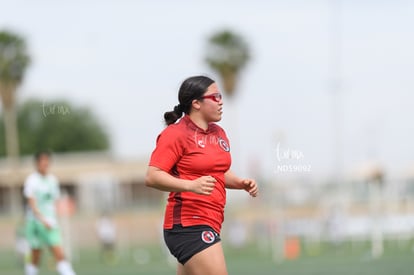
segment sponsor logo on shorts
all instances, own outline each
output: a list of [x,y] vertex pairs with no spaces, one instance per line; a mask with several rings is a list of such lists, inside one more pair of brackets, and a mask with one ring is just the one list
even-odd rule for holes
[[215,238],[215,234],[211,231],[203,231],[201,235],[201,237],[202,241],[208,244],[210,244],[214,242],[216,237]]

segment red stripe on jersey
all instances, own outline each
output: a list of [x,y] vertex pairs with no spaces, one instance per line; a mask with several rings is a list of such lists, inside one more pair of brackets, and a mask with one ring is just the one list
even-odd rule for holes
[[173,223],[176,224],[182,224],[181,218],[182,202],[181,193],[175,193],[174,198],[175,202],[173,210]]

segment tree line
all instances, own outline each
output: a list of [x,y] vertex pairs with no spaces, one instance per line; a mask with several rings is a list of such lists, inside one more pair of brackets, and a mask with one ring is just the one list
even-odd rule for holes
[[[87,107],[77,107],[64,100],[58,100],[45,102],[38,99],[31,99],[21,104],[16,104],[16,91],[23,81],[31,60],[25,39],[18,34],[8,30],[2,30],[0,34],[0,93],[2,105],[2,112],[0,118],[0,157],[6,156],[10,159],[17,161],[19,155],[31,154],[44,148],[56,152],[89,151],[94,150],[106,150],[110,148],[110,140],[105,128],[94,114]],[[235,96],[241,71],[250,59],[250,52],[247,42],[238,34],[229,30],[221,30],[208,37],[205,61],[218,76],[222,82],[224,91],[230,99]]]

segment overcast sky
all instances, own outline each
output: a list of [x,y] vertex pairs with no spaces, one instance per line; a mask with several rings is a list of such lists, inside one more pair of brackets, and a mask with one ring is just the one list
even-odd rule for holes
[[[42,1],[0,0],[0,29],[12,29],[26,37],[33,60],[24,83],[18,93],[19,101],[32,97],[43,99],[65,98],[75,103],[91,107],[107,127],[111,137],[114,153],[119,157],[147,158],[153,149],[156,137],[163,127],[162,114],[177,104],[177,90],[183,79],[191,75],[206,74],[219,80],[203,61],[207,37],[217,30],[229,28],[243,35],[250,45],[252,59],[241,75],[237,98],[225,112],[222,124],[231,139],[236,171],[243,175],[252,174],[251,162],[257,165],[260,173],[266,177],[277,177],[277,166],[286,164],[309,167],[311,172],[295,172],[295,176],[328,177],[335,171],[335,151],[343,155],[343,173],[351,173],[358,166],[371,160],[379,161],[390,175],[401,175],[413,164],[414,116],[414,52],[414,2],[398,0],[391,1],[342,1],[340,15],[333,16],[333,1],[281,1],[191,1],[187,0],[165,1]],[[336,71],[332,64],[340,64],[340,104],[334,105],[332,78]],[[282,154],[288,150],[297,153],[297,158],[284,159]],[[335,139],[336,129],[340,135],[340,140]],[[333,47],[339,41],[339,47]]]

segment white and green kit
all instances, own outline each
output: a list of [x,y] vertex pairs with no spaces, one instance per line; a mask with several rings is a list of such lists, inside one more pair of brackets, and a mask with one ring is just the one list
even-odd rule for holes
[[33,198],[36,202],[37,207],[39,211],[48,224],[53,228],[50,229],[46,228],[44,224],[36,217],[30,207],[27,208],[26,219],[26,236],[31,248],[41,248],[45,246],[56,246],[61,244],[61,238],[56,215],[56,202],[60,195],[58,181],[53,175],[43,175],[37,172],[34,172],[26,179],[23,192],[26,199]]

